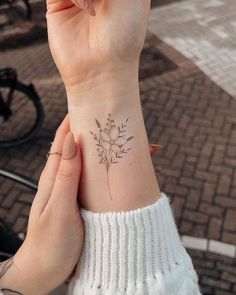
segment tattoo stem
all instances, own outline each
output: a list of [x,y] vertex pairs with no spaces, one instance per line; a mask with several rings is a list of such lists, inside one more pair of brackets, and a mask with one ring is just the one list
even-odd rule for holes
[[110,190],[109,177],[109,173],[107,170],[107,185],[110,198],[112,201],[111,191]]

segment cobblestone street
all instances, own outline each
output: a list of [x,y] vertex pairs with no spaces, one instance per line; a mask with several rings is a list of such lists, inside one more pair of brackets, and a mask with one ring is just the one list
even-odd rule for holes
[[[208,295],[236,295],[236,82],[236,39],[235,30],[236,3],[232,0],[226,1],[217,0],[209,2],[188,0],[186,1],[168,1],[174,4],[157,6],[152,10],[148,34],[140,64],[140,83],[143,112],[150,143],[158,143],[165,146],[153,159],[155,168],[159,170],[159,182],[162,190],[170,196],[179,229],[184,243],[192,257],[198,273],[203,294]],[[45,117],[43,128],[35,139],[17,148],[0,150],[0,167],[25,174],[37,181],[46,161],[45,157],[56,129],[66,114],[66,98],[64,88],[50,54],[47,42],[44,36],[40,43],[29,44],[17,49],[10,49],[0,52],[0,68],[10,66],[17,69],[21,81],[33,83],[39,92],[44,107]],[[34,193],[0,177],[0,217],[9,222],[17,233],[26,233],[27,220]]]

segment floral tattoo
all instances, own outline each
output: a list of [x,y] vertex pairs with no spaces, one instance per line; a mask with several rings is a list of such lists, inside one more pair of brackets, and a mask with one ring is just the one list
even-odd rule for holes
[[126,119],[125,122],[119,125],[115,123],[115,121],[111,118],[111,114],[109,114],[104,128],[96,118],[95,120],[96,124],[99,129],[99,133],[97,134],[91,131],[90,132],[96,142],[97,150],[99,159],[99,163],[105,166],[107,174],[107,185],[111,201],[112,199],[109,182],[109,170],[112,164],[116,164],[132,148],[127,147],[127,143],[133,139],[133,136],[127,137],[126,134],[127,129],[127,125],[129,118]]

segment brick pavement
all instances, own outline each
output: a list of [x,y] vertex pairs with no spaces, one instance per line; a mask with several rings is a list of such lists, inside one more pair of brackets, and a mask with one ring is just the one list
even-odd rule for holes
[[236,98],[236,19],[236,1],[232,0],[209,0],[211,1],[200,0],[196,1],[190,0],[173,3],[170,5],[156,8],[152,12],[150,20],[150,30],[167,43],[179,50],[183,54],[195,63],[214,81],[229,93]]
[[211,253],[203,252],[195,250],[188,251],[194,261],[194,265],[199,277],[201,288],[202,293],[205,295],[232,295],[236,294],[236,261],[226,257],[219,255]]
[[230,243],[236,244],[236,223],[234,218],[236,211],[236,164],[235,160],[236,154],[236,101],[229,95],[216,85],[190,61],[158,39],[153,38],[158,49],[163,52],[170,60],[178,65],[178,69],[159,76],[155,76],[141,82],[141,88],[144,114],[150,140],[165,145],[165,149],[155,157],[154,162],[161,172],[160,182],[162,189],[173,197],[177,217],[181,233],[201,237],[205,237]]
[[[236,245],[236,224],[235,220],[236,206],[236,123],[235,115],[236,109],[236,101],[217,85],[189,60],[157,38],[150,34],[147,39],[143,56],[141,62],[141,90],[143,110],[150,142],[157,142],[165,145],[164,150],[154,157],[154,164],[160,171],[161,175],[159,180],[162,189],[170,195],[181,234],[218,240]],[[8,150],[0,150],[0,166],[20,172],[37,179],[45,162],[45,155],[50,146],[50,142],[56,129],[66,112],[66,98],[62,82],[52,61],[47,44],[42,43],[15,50],[6,51],[1,53],[0,66],[15,66],[19,72],[20,79],[24,81],[33,82],[36,86],[42,99],[46,115],[44,125],[37,138],[20,147]],[[227,295],[236,293],[236,283],[234,279],[236,267],[236,261],[226,257],[198,251],[190,251],[197,267],[204,293],[208,295]],[[12,225],[16,232],[25,232],[31,202],[34,194],[18,185],[13,186],[12,182],[0,179],[0,216],[4,218]],[[29,205],[22,204],[28,200]]]

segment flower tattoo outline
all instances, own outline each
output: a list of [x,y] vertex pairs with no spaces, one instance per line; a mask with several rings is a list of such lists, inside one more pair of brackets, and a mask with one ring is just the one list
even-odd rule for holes
[[134,138],[133,136],[127,137],[126,134],[127,129],[127,125],[129,118],[126,119],[124,123],[118,124],[111,118],[111,114],[109,112],[104,128],[96,118],[95,120],[96,124],[99,129],[99,133],[98,134],[91,131],[90,132],[96,142],[97,150],[99,159],[99,163],[105,166],[107,174],[107,183],[109,195],[111,200],[112,200],[109,181],[109,171],[112,164],[117,164],[119,160],[123,158],[125,154],[133,148],[127,147],[126,148],[126,144]]

